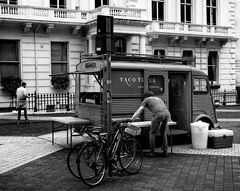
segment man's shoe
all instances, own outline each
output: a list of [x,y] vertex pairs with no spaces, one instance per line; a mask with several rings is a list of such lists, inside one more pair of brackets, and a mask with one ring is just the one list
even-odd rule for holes
[[144,156],[149,157],[151,158],[157,156],[153,153],[152,152],[148,153]]
[[162,152],[160,156],[163,157],[168,157],[168,155],[166,151],[163,151],[163,154]]

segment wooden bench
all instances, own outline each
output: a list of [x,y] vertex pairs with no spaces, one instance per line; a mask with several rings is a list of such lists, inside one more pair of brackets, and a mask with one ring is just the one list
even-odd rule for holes
[[[151,121],[141,121],[139,122],[133,122],[130,124],[141,128],[147,127],[150,127],[151,125]],[[175,126],[177,123],[173,121],[170,122],[169,121],[167,125],[169,126],[170,135],[170,139],[171,153],[173,153],[172,146],[172,126]]]
[[[54,135],[55,131],[64,130],[68,131],[67,132],[67,143],[68,145],[69,132],[70,130],[70,145],[72,149],[72,138],[73,134],[72,129],[73,131],[73,125],[85,125],[90,124],[90,121],[85,119],[73,117],[53,117],[51,118],[52,122],[52,146],[54,143]],[[66,128],[58,128],[60,127],[55,128],[55,124],[56,122],[61,123],[64,125],[66,125]]]

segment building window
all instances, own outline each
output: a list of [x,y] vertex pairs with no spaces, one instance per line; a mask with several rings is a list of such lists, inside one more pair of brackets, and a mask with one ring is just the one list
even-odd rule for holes
[[67,43],[65,42],[52,42],[51,45],[51,72],[52,74],[63,73],[67,73],[68,71],[68,67],[67,50]]
[[191,50],[183,50],[183,52],[182,57],[184,58],[188,58],[191,57],[189,58],[193,57],[193,51]]
[[[193,56],[193,51],[191,50],[183,50],[182,55],[183,60],[185,57],[185,59],[190,58],[194,57]],[[186,65],[191,64],[191,63],[187,61],[183,61],[182,64]]]
[[103,5],[109,5],[109,0],[95,0],[95,8],[99,7]]
[[60,8],[65,9],[66,7],[66,0],[50,0],[50,7],[53,8]]
[[2,78],[10,76],[19,77],[19,41],[13,40],[0,40],[0,83],[2,79]]
[[181,6],[180,4],[181,10],[181,22],[184,23],[191,23],[192,15],[192,4],[191,0],[181,0]]
[[118,53],[126,53],[126,41],[124,37],[116,37],[115,40],[115,52]]
[[154,55],[156,55],[164,57],[165,55],[165,50],[163,49],[155,49],[154,51]]
[[0,4],[8,4],[17,5],[18,4],[18,0],[0,0]]
[[152,3],[152,20],[164,21],[164,0],[153,0]]
[[217,3],[216,1],[218,0],[207,0],[207,25],[216,25],[217,9]]
[[217,82],[218,80],[218,55],[217,51],[210,51],[208,57],[208,75],[210,83],[213,84]]

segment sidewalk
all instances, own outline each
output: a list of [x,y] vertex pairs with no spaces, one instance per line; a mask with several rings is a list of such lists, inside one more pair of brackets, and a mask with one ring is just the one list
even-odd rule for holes
[[[51,124],[49,121],[49,116],[28,116],[34,122],[30,124],[22,124],[18,126],[10,120],[4,124],[1,120],[0,129],[0,191],[11,190],[48,191],[57,190],[55,191],[77,190],[89,190],[81,181],[73,177],[68,171],[66,164],[66,157],[69,150],[65,148],[66,146],[66,132],[58,132],[55,136],[55,140],[57,144],[51,145]],[[232,190],[240,190],[240,168],[239,161],[240,157],[239,140],[240,128],[235,127],[231,127],[231,123],[228,122],[230,129],[234,129],[234,143],[233,148],[223,149],[210,149],[202,150],[192,149],[191,145],[174,145],[173,150],[173,154],[170,154],[168,158],[144,158],[144,164],[139,174],[132,176],[109,178],[106,176],[103,182],[98,186],[90,190],[116,190],[140,190],[144,191],[153,190]],[[78,142],[78,137],[74,137],[74,142]]]

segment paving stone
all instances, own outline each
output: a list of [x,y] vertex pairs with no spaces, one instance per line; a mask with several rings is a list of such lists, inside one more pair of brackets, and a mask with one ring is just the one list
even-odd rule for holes
[[[192,148],[191,145],[174,145],[173,150],[175,154],[169,154],[169,158],[144,158],[144,162],[143,167],[137,175],[112,178],[106,177],[100,185],[90,190],[96,191],[141,190],[159,190],[173,191],[200,190],[240,190],[240,147],[239,142],[235,142],[233,148],[223,149],[215,149],[197,150]],[[66,164],[66,157],[69,150],[65,148],[66,136],[66,132],[60,132],[56,134],[57,140],[62,141],[63,145],[59,144],[51,145],[51,139],[50,126],[46,127],[48,123],[44,123],[44,130],[40,128],[40,125],[32,124],[29,126],[23,126],[18,130],[14,130],[13,125],[8,127],[0,125],[0,191],[10,190],[53,191],[69,190],[74,191],[81,190],[89,190],[88,186],[84,185],[82,181],[75,178],[69,173]],[[238,130],[234,129],[235,133]]]

